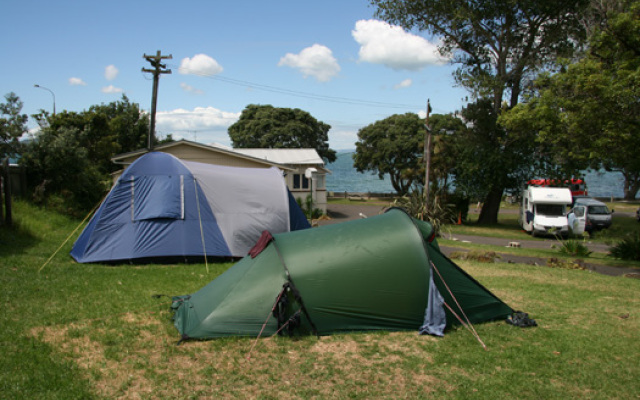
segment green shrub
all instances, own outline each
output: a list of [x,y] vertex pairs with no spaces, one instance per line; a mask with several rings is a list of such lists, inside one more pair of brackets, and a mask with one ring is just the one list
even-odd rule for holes
[[575,240],[567,240],[565,241],[560,241],[560,245],[559,252],[568,255],[578,257],[588,257],[592,253],[584,244],[579,241]]
[[322,210],[318,208],[313,208],[314,204],[310,193],[303,202],[302,198],[296,197],[296,201],[306,217],[309,219],[316,219],[320,218],[323,214]]
[[441,198],[437,192],[430,195],[428,209],[425,205],[425,195],[423,187],[413,189],[409,194],[395,200],[390,206],[399,207],[404,209],[413,217],[420,220],[429,222],[433,227],[434,231],[438,234],[444,224],[450,223],[454,223],[457,216],[455,215],[454,208],[451,204],[442,204]]
[[629,235],[621,241],[610,248],[609,254],[614,257],[619,259],[626,260],[631,260],[640,261],[640,233],[635,233]]

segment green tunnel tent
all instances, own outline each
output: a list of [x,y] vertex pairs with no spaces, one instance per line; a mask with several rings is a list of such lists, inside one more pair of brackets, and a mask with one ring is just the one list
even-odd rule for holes
[[512,309],[441,253],[433,236],[430,224],[413,219],[401,209],[391,209],[382,215],[299,231],[263,236],[251,253],[195,294],[173,297],[174,323],[183,340],[212,338],[228,336],[269,336],[277,333],[325,335],[342,332],[381,330],[388,331],[419,330],[423,333],[442,335],[446,327],[458,323],[458,317],[465,315],[471,323],[475,323],[505,318],[513,313]]

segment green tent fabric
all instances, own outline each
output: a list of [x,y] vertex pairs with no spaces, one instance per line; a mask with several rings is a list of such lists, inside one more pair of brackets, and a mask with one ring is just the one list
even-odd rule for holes
[[[392,209],[382,215],[306,230],[277,234],[255,258],[248,255],[195,294],[173,297],[174,322],[183,339],[199,339],[229,336],[270,336],[284,329],[290,333],[326,335],[341,332],[381,330],[390,331],[417,330],[423,325],[428,299],[433,264],[437,270],[432,279],[445,302],[459,315],[465,315],[473,323],[504,318],[514,311],[440,252],[429,224],[412,218],[401,209]],[[446,326],[457,323],[456,317],[446,308]]]

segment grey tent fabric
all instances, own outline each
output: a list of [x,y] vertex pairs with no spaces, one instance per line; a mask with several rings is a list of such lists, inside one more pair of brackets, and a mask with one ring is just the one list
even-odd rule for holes
[[429,294],[423,325],[419,328],[419,333],[423,335],[425,334],[443,337],[446,326],[446,315],[444,307],[444,299],[436,287],[433,277],[433,267],[431,271],[429,283]]

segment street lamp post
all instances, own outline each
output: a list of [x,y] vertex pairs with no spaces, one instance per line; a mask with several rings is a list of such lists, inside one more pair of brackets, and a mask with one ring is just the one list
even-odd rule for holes
[[55,95],[53,91],[45,87],[41,86],[37,84],[34,84],[34,87],[42,89],[50,92],[53,98],[53,115],[54,117],[56,113],[55,96]]

